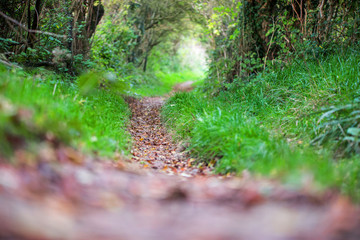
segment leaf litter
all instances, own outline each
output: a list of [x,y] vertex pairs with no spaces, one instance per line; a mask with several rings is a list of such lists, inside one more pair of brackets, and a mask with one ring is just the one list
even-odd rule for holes
[[141,164],[144,168],[148,168],[170,174],[179,174],[183,176],[206,175],[212,171],[212,168],[208,167],[200,168],[193,166],[194,160],[181,150],[180,146],[173,143],[171,136],[167,132],[161,121],[160,111],[164,101],[164,97],[153,97],[151,98],[142,98],[144,99],[129,98],[128,102],[132,111],[132,118],[129,130],[133,137],[134,141],[132,152],[133,156],[132,160]]
[[260,240],[307,239],[325,240],[360,239],[360,212],[358,207],[345,197],[332,190],[320,192],[315,191],[308,187],[296,190],[285,186],[273,180],[256,178],[245,172],[242,177],[220,176],[211,173],[211,167],[196,168],[194,162],[186,153],[180,151],[162,125],[159,112],[164,98],[128,99],[133,115],[129,128],[134,140],[131,161],[118,155],[115,162],[83,154],[46,137],[36,153],[29,152],[21,147],[16,148],[13,164],[0,157],[0,239],[27,239],[32,240],[73,239],[77,240],[106,239],[152,239],[197,240],[248,239]]

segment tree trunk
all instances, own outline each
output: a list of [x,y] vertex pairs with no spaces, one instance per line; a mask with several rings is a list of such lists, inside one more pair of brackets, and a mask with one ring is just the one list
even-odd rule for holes
[[[33,15],[31,27],[30,29],[33,30],[38,30],[39,23],[42,6],[42,0],[36,0],[35,6],[35,10]],[[33,48],[36,41],[36,33],[32,32],[28,34],[28,46],[31,48]]]

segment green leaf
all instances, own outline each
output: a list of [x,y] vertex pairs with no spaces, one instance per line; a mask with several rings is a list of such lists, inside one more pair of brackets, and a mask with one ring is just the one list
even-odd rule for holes
[[347,128],[347,133],[353,136],[359,137],[360,135],[360,128],[349,128],[348,130]]
[[356,138],[352,137],[346,136],[348,137],[344,137],[343,140],[346,141],[350,141],[354,142],[356,140],[354,139]]

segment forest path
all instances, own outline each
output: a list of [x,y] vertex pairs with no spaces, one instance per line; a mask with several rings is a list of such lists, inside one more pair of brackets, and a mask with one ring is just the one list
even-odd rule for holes
[[[316,240],[327,240],[360,239],[360,211],[346,199],[333,192],[322,193],[312,192],[311,189],[294,190],[275,181],[256,178],[246,174],[242,177],[227,177],[208,174],[210,169],[199,170],[193,167],[188,157],[183,153],[176,151],[176,147],[160,120],[160,108],[164,102],[163,98],[130,99],[133,116],[130,129],[135,141],[132,162],[136,162],[146,169],[131,171],[123,159],[116,162],[100,160],[90,156],[85,156],[67,147],[45,145],[38,157],[39,163],[18,167],[0,165],[0,239],[85,240],[96,240],[100,239],[113,240],[123,239],[130,240],[221,240],[239,239],[260,240]],[[20,162],[25,153],[19,152],[17,156]]]
[[185,153],[181,151],[183,146],[175,144],[163,125],[160,114],[162,105],[164,104],[165,98],[163,97],[148,97],[143,99],[129,98],[128,102],[132,112],[131,126],[128,128],[133,138],[132,160],[141,164],[145,168],[149,168],[171,174],[179,174],[188,177],[198,175],[205,175],[213,170],[209,168],[199,168],[192,166],[194,159],[188,158]]

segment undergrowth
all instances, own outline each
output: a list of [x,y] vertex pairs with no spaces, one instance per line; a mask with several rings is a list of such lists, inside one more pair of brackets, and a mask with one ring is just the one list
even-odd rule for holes
[[116,151],[127,153],[129,146],[129,137],[125,130],[125,125],[130,114],[126,104],[121,96],[113,92],[102,90],[95,90],[86,95],[82,95],[77,84],[73,83],[59,75],[40,70],[30,74],[20,70],[12,70],[12,72],[2,68],[0,74],[0,124],[1,152],[7,156],[11,155],[21,142],[20,147],[30,147],[50,136],[64,143],[88,152],[96,152],[100,155],[112,156]]
[[233,83],[223,86],[223,91],[205,93],[200,89],[194,92],[177,94],[168,101],[163,110],[163,117],[169,127],[174,131],[177,138],[188,141],[190,146],[189,150],[200,162],[212,163],[216,162],[216,171],[223,174],[233,172],[240,174],[244,170],[249,170],[255,174],[268,175],[298,184],[313,175],[316,184],[323,186],[337,186],[356,199],[360,200],[360,185],[358,181],[360,174],[359,142],[360,130],[360,105],[358,100],[360,93],[360,66],[358,60],[360,53],[354,50],[336,54],[325,58],[303,61],[299,59],[286,66],[275,64],[246,83],[235,79]]

